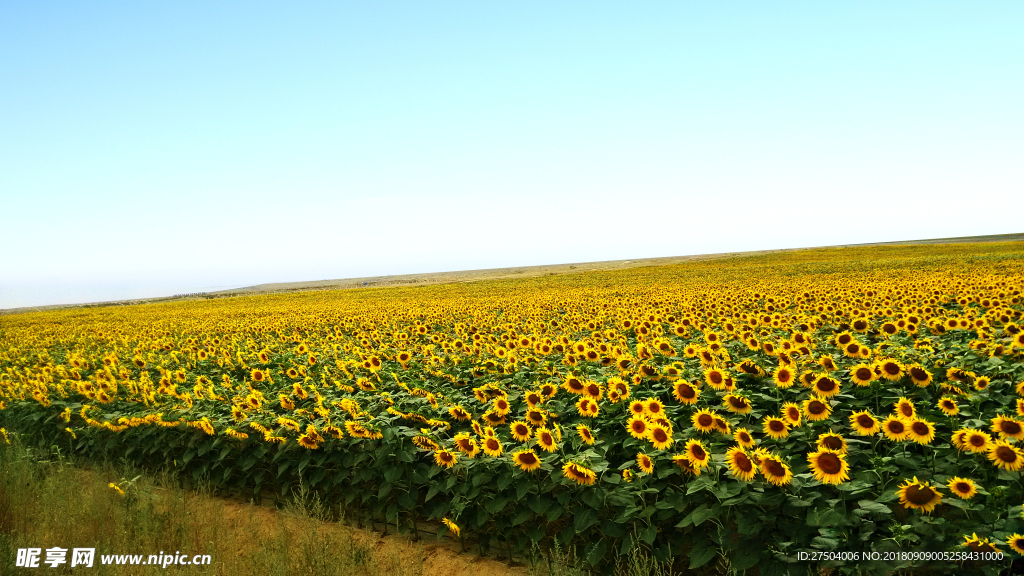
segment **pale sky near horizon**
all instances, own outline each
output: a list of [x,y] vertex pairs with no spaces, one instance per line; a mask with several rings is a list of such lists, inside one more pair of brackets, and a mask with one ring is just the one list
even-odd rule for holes
[[1024,2],[657,2],[628,5],[604,2],[302,2],[77,3],[12,1],[0,6],[0,308],[134,298],[279,282],[959,236],[1024,232]]

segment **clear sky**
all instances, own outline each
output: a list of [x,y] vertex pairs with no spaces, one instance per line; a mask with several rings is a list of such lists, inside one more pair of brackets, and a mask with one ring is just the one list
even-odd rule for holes
[[0,2],[0,308],[165,295],[263,283],[985,234],[1024,231],[1024,2],[445,2],[50,2]]

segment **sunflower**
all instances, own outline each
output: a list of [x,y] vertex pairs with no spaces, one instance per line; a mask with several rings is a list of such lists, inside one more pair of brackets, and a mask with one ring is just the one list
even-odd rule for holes
[[534,408],[543,403],[545,399],[543,395],[538,391],[529,391],[524,394],[524,398],[529,408]]
[[695,476],[699,476],[701,473],[701,468],[695,467],[685,454],[679,454],[672,457],[673,462],[679,467],[685,471]]
[[512,456],[514,462],[522,471],[530,472],[539,469],[541,465],[541,461],[535,452],[531,449],[514,452]]
[[704,372],[705,380],[709,386],[716,390],[723,390],[725,387],[725,375],[722,370],[715,368],[709,368]]
[[[434,452],[440,449],[440,446],[433,440],[425,436],[415,436],[412,440],[413,444],[423,450]],[[335,438],[340,438],[341,429],[333,426],[329,426],[324,429]]]
[[953,435],[953,443],[962,451],[968,451],[974,453],[984,453],[988,452],[992,445],[992,439],[989,434],[977,429],[962,429]]
[[558,446],[554,436],[550,430],[546,428],[538,428],[535,432],[535,437],[538,445],[543,449],[549,452],[553,452],[558,449]]
[[897,493],[900,499],[900,503],[907,509],[919,509],[927,514],[933,511],[936,506],[941,503],[942,497],[940,493],[932,486],[927,482],[921,482],[915,476],[912,481],[906,479],[904,485],[901,485]]
[[818,421],[826,419],[831,415],[831,407],[828,402],[818,397],[813,396],[804,401],[803,406],[803,411],[808,421]]
[[823,483],[837,485],[849,479],[848,471],[849,467],[843,455],[833,451],[819,448],[818,451],[808,454],[808,461],[810,468],[816,479]]
[[909,435],[908,427],[906,423],[903,419],[894,416],[890,416],[881,422],[881,428],[885,437],[891,441],[902,441],[907,439]]
[[755,444],[755,441],[746,428],[738,428],[734,433],[733,438],[738,444],[744,448],[753,448]]
[[633,481],[634,477],[632,470],[627,468],[622,471],[622,481],[629,483]]
[[301,446],[308,449],[318,449],[319,445],[316,441],[308,435],[302,433],[297,439],[297,443]]
[[740,414],[746,414],[751,412],[752,408],[751,404],[745,397],[731,393],[725,395],[723,398],[723,406],[729,411]]
[[708,467],[711,459],[711,455],[703,443],[696,439],[691,439],[686,443],[685,450],[685,454],[695,468],[703,468]]
[[869,365],[861,363],[850,368],[849,371],[850,376],[856,386],[868,386],[872,381],[876,379],[876,375]]
[[922,366],[918,364],[913,364],[908,366],[907,367],[907,372],[914,384],[920,387],[926,387],[932,383],[933,377],[931,373]]
[[253,369],[250,374],[251,378],[254,382],[262,382],[266,380],[267,376],[266,372],[261,369]]
[[991,429],[998,434],[1001,439],[1013,438],[1019,441],[1024,439],[1024,426],[1020,421],[1000,415],[991,420],[992,424]]
[[446,449],[441,449],[434,452],[434,459],[437,465],[449,468],[453,467],[457,463],[458,459],[456,454]]
[[762,424],[764,433],[773,439],[778,439],[787,437],[789,434],[789,426],[787,422],[781,418],[775,417],[765,417]]
[[672,445],[673,441],[672,435],[670,430],[661,424],[653,424],[649,427],[648,434],[648,438],[655,448],[661,450],[667,449]]
[[579,437],[584,444],[593,445],[595,444],[595,438],[591,429],[586,425],[581,423],[577,425],[576,429]]
[[830,429],[828,433],[819,434],[816,444],[819,450],[828,450],[842,454],[846,454],[848,450],[847,442],[840,434],[836,434]]
[[800,408],[800,406],[793,402],[785,402],[782,407],[782,416],[787,422],[791,428],[796,428],[802,426],[802,418],[803,414]]
[[852,427],[857,434],[861,436],[872,436],[881,430],[881,425],[875,417],[865,410],[851,414],[849,418]]
[[697,411],[690,417],[694,428],[703,433],[709,432],[715,430],[715,417],[713,413],[706,409],[702,409]]
[[491,410],[484,413],[481,417],[488,425],[492,427],[503,425],[506,421],[505,417],[492,410]]
[[563,383],[562,388],[571,393],[579,395],[584,394],[586,390],[586,385],[582,379],[576,376],[568,376]]
[[458,434],[453,438],[457,448],[469,458],[472,459],[478,454],[480,449],[475,440],[466,431]]
[[531,437],[531,430],[527,423],[519,420],[512,422],[509,429],[512,436],[517,442],[525,442]]
[[488,436],[483,441],[483,450],[488,456],[497,457],[501,456],[503,449],[501,443],[496,437]]
[[588,397],[583,397],[577,401],[576,406],[577,411],[580,416],[593,418],[597,416],[599,409],[597,402]]
[[938,401],[937,406],[942,412],[948,416],[956,416],[959,412],[959,407],[953,397],[949,396],[944,396]]
[[879,360],[880,375],[887,380],[894,381],[898,380],[905,375],[904,366],[897,361],[892,359]]
[[596,480],[596,473],[592,470],[583,466],[573,462],[569,462],[562,467],[564,477],[574,480],[579,485],[593,485]]
[[977,494],[977,487],[973,480],[959,477],[954,477],[948,481],[947,486],[951,492],[962,499],[966,500],[971,498]]
[[935,436],[935,428],[932,423],[920,418],[915,418],[906,422],[907,428],[908,438],[917,443],[926,445],[931,443]]
[[969,548],[973,552],[1000,552],[999,548],[990,542],[988,538],[979,538],[976,533],[972,533],[971,537],[964,536],[965,542],[961,545]]
[[689,405],[695,404],[699,399],[699,389],[684,380],[677,380],[673,386],[673,397],[681,403]]
[[1018,554],[1024,556],[1024,535],[1014,533],[1006,538],[1006,542],[1008,546]]
[[715,415],[714,420],[715,429],[719,432],[726,435],[731,435],[731,430],[728,422],[722,417]]
[[775,371],[773,375],[773,380],[777,387],[785,389],[791,387],[795,381],[795,375],[792,369],[787,366],[779,366]]
[[547,416],[543,410],[538,409],[530,409],[526,411],[526,417],[530,424],[536,427],[543,426],[547,421]]
[[507,399],[503,397],[497,397],[493,402],[493,408],[494,412],[501,416],[505,416],[511,411],[511,407]]
[[448,529],[451,533],[457,537],[460,536],[460,529],[457,524],[456,524],[451,520],[446,517],[442,518],[442,522]]
[[898,417],[908,419],[916,416],[916,409],[913,402],[909,399],[905,397],[901,397],[894,405],[894,412]]
[[755,476],[757,472],[757,468],[741,446],[734,446],[727,450],[726,455],[726,461],[728,464],[730,472],[734,477],[745,482],[751,481]]
[[988,452],[988,458],[998,467],[1010,471],[1017,471],[1024,467],[1024,456],[1019,449],[1004,440],[1000,440],[993,443]]
[[644,405],[645,414],[653,418],[661,417],[665,414],[664,405],[659,398],[649,398]]
[[850,342],[843,347],[843,354],[848,357],[852,358],[856,358],[861,357],[863,348],[859,343],[855,342]]
[[974,388],[979,391],[987,389],[991,383],[991,381],[987,376],[982,376],[975,379],[973,383]]
[[281,406],[284,410],[295,410],[295,404],[288,397],[283,394],[279,394],[279,402]]
[[779,486],[787,485],[791,482],[792,476],[792,472],[788,465],[782,461],[779,457],[773,454],[764,454],[758,456],[760,463],[759,465],[761,473],[769,483]]
[[647,437],[650,424],[647,420],[640,416],[632,416],[627,422],[627,429],[631,436],[637,439],[646,439]]
[[746,359],[736,366],[738,369],[746,374],[761,377],[765,376],[765,371],[752,360],[750,359]]
[[630,414],[634,416],[644,416],[646,409],[646,407],[643,401],[639,400],[633,400],[628,406]]
[[812,388],[816,395],[822,398],[828,398],[836,395],[840,393],[840,383],[826,374],[817,378],[813,383]]
[[462,407],[458,405],[449,408],[448,413],[449,411],[450,416],[458,420],[468,421],[472,418],[471,414]]
[[645,475],[653,473],[653,462],[650,457],[642,452],[638,452],[636,458],[637,464],[639,468]]

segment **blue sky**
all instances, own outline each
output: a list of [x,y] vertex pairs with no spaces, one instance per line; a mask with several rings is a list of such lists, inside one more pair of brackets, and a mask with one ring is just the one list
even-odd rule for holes
[[5,2],[0,14],[0,308],[155,296],[259,283],[1017,232],[1024,202],[1024,2],[680,3],[523,2],[509,3],[127,3]]

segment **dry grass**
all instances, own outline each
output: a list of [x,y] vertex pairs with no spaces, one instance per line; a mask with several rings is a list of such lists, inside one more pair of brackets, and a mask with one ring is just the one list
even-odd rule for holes
[[[100,469],[82,469],[56,454],[48,454],[22,447],[15,443],[0,449],[0,574],[14,567],[17,548],[83,547],[96,548],[96,563],[89,573],[99,575],[130,575],[160,572],[158,567],[100,565],[101,554],[157,554],[161,553],[210,554],[213,563],[208,566],[188,566],[189,575],[348,575],[443,576],[526,574],[526,568],[511,568],[495,560],[458,554],[441,542],[430,545],[396,537],[383,538],[379,534],[330,521],[329,510],[314,498],[299,498],[282,510],[218,498],[202,491],[184,491],[170,474],[145,475],[111,465]],[[107,485],[113,481],[125,489],[124,497]],[[72,573],[66,564],[53,573]]]

